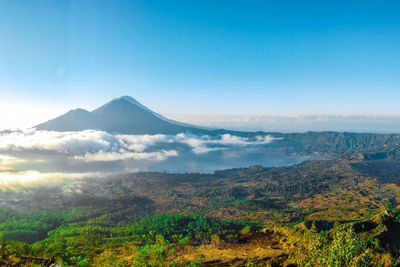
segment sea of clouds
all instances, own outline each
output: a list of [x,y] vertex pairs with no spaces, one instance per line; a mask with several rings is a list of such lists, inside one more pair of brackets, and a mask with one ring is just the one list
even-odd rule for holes
[[[101,131],[88,130],[79,132],[32,131],[24,132],[13,132],[0,135],[0,152],[7,154],[24,151],[41,151],[52,152],[64,155],[71,159],[90,161],[114,161],[118,160],[131,159],[157,161],[162,161],[169,157],[179,156],[177,149],[163,149],[163,144],[176,144],[186,144],[194,154],[200,154],[207,153],[211,151],[223,150],[233,146],[237,146],[242,147],[268,144],[276,139],[270,135],[264,136],[258,136],[253,139],[225,134],[213,137],[207,135],[199,136],[182,133],[175,135],[166,135],[162,134],[152,135],[114,135]],[[157,151],[148,151],[151,148]]]
[[196,135],[185,133],[174,135],[114,135],[102,131],[90,130],[76,132],[30,131],[9,131],[0,133],[0,181],[19,180],[25,179],[34,180],[39,177],[62,176],[74,178],[91,175],[103,175],[120,172],[145,171],[165,171],[174,172],[201,171],[208,172],[221,168],[238,167],[265,162],[268,166],[268,156],[266,156],[270,144],[279,140],[270,135],[260,136],[249,138],[226,134],[216,136]]

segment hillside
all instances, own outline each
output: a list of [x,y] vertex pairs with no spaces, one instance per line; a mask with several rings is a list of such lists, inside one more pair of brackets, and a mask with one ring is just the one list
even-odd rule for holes
[[[330,266],[324,254],[338,245],[356,255],[359,263],[381,262],[387,266],[396,265],[400,245],[389,234],[399,228],[397,221],[400,198],[400,180],[393,177],[400,167],[399,162],[375,161],[356,162],[344,160],[310,161],[287,167],[264,168],[260,166],[218,171],[213,174],[198,174],[137,173],[109,177],[69,180],[59,183],[2,188],[0,195],[2,206],[1,213],[0,235],[3,241],[3,261],[9,263],[14,261],[28,265],[32,262],[61,262],[65,265],[92,266],[126,266],[141,262],[152,262],[150,266],[179,264],[183,266],[188,264],[212,266],[230,265],[241,266],[250,264],[263,266],[296,264],[302,266],[308,261],[320,262],[321,266]],[[313,247],[314,254],[304,254],[301,250]],[[386,168],[384,173],[375,171],[381,164]],[[335,261],[345,260],[338,250]],[[351,243],[342,243],[344,237],[352,239]]]

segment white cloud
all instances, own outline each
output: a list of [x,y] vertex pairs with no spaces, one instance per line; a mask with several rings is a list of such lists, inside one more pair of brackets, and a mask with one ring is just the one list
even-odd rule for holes
[[178,152],[175,150],[163,150],[156,152],[127,152],[121,151],[120,153],[116,152],[108,152],[100,151],[96,153],[85,153],[84,155],[74,156],[74,159],[81,159],[87,162],[104,161],[113,161],[131,159],[139,160],[162,161],[168,158],[168,157],[177,156]]
[[[152,170],[154,166],[170,158],[182,156],[176,161],[180,164],[185,164],[185,156],[192,159],[187,162],[196,161],[196,155],[205,154],[215,151],[225,150],[228,156],[230,152],[239,154],[246,149],[235,149],[268,144],[277,139],[271,136],[260,136],[249,138],[227,134],[216,136],[186,134],[182,133],[175,135],[113,135],[102,131],[90,130],[78,132],[31,131],[17,131],[0,133],[0,183],[21,182],[29,182],[44,179],[48,180],[85,177],[112,173],[145,170]],[[223,155],[216,154],[212,157],[224,157],[225,151]],[[168,165],[172,162],[164,162]]]
[[[200,136],[181,133],[174,136],[161,134],[153,135],[112,135],[102,131],[86,130],[87,131],[72,132],[36,131],[18,132],[14,132],[7,134],[0,135],[0,150],[5,151],[17,151],[32,150],[56,152],[77,160],[94,161],[110,161],[130,159],[142,160],[161,161],[173,156],[177,156],[178,152],[174,149],[168,150],[161,148],[157,149],[156,145],[179,143],[188,145],[194,153],[199,154],[207,153],[213,151],[223,150],[230,146],[250,146],[267,144],[276,139],[271,136],[258,136],[253,139],[226,134],[215,137],[206,135]],[[154,147],[152,151],[146,151],[149,147]]]
[[22,184],[26,184],[39,183],[43,182],[47,183],[50,181],[58,182],[67,179],[76,179],[90,177],[103,177],[112,173],[97,172],[85,173],[71,173],[55,172],[51,172],[45,173],[34,170],[29,170],[27,171],[10,172],[4,171],[0,171],[0,188],[5,188],[6,186],[10,186]]
[[112,135],[105,132],[92,130],[85,130],[87,131],[75,132],[34,131],[22,132],[14,132],[0,136],[0,149],[4,151],[20,151],[29,150],[50,151],[63,154],[77,160],[94,161],[110,161],[130,159],[160,161],[164,160],[168,157],[177,156],[177,151],[173,150],[162,150],[154,152],[143,152],[149,147],[158,143],[168,142],[171,139],[164,135]]
[[26,161],[26,160],[19,158],[3,155],[0,154],[0,171],[6,171],[10,169],[13,165],[18,164],[25,163]]
[[171,139],[172,138],[162,134],[158,134],[156,135],[118,135],[118,136],[126,145],[128,149],[136,151],[143,151],[149,146],[153,145],[157,143],[162,143],[174,141]]
[[213,151],[223,150],[230,146],[248,146],[268,144],[277,139],[269,135],[265,136],[257,136],[254,141],[248,138],[236,136],[228,134],[221,135],[218,137],[211,137],[206,135],[202,136],[191,135],[182,133],[175,136],[178,142],[184,143],[192,147],[193,152],[197,154],[201,154],[206,153]]
[[0,166],[1,164],[0,168],[2,166],[7,166],[11,164],[17,163],[21,163],[26,161],[24,160],[19,158],[3,155],[0,154]]
[[67,154],[78,154],[90,151],[96,151],[104,149],[118,149],[114,146],[119,143],[117,138],[104,132],[88,130],[89,131],[75,132],[64,132],[40,131],[14,132],[0,136],[0,149],[7,150],[33,150],[33,149],[54,151]]

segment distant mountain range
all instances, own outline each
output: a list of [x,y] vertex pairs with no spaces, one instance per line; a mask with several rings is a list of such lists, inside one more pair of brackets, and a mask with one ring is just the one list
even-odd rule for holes
[[277,144],[287,151],[304,154],[321,153],[330,156],[339,156],[348,159],[400,159],[400,134],[392,134],[355,133],[343,132],[317,132],[295,133],[263,132],[249,132],[233,131],[221,129],[208,129],[171,120],[147,108],[131,97],[126,96],[115,99],[96,109],[91,112],[83,109],[77,109],[69,111],[65,114],[36,126],[36,130],[63,131],[79,131],[91,129],[104,131],[114,134],[175,134],[189,132],[195,134],[204,134],[211,135],[230,134],[244,137],[253,138],[260,136],[271,135],[281,141]]
[[105,131],[110,133],[129,134],[175,134],[183,132],[191,132],[197,134],[211,132],[205,128],[182,123],[176,121],[170,120],[146,107],[133,98],[128,96],[117,98],[90,112],[84,109],[77,109],[71,110],[65,114],[34,127],[38,130],[67,131],[79,131],[91,129]]

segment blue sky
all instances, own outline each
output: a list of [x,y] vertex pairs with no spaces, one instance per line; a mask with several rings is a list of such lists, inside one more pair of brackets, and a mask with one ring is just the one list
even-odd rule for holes
[[[274,114],[400,114],[398,102],[400,98],[400,1],[171,1],[14,1],[0,0],[0,106],[11,108],[22,104],[29,109],[36,107],[48,116],[73,107],[93,108],[119,95],[130,95],[156,111],[164,113]],[[29,115],[18,114],[28,120]],[[14,113],[23,110],[16,108]]]

